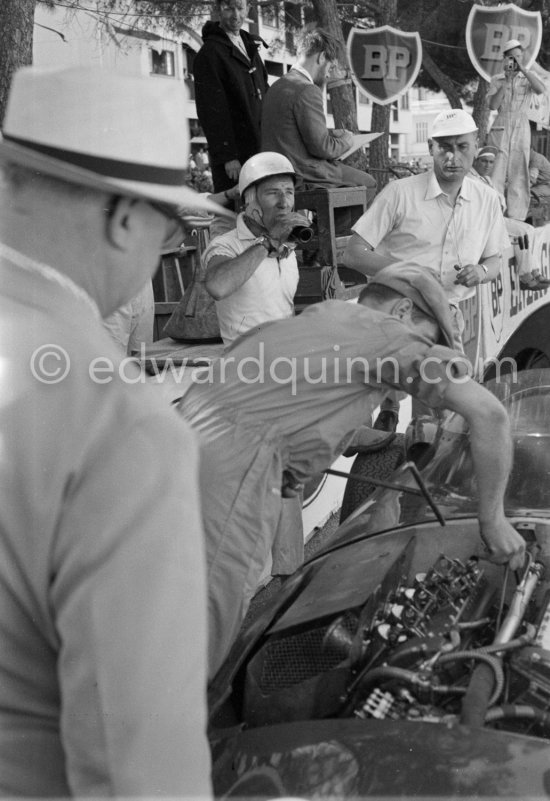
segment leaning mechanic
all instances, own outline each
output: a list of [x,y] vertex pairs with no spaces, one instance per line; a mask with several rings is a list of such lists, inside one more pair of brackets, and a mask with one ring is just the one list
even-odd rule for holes
[[282,498],[296,492],[308,477],[327,468],[346,448],[354,432],[390,389],[401,390],[436,408],[447,408],[462,414],[470,425],[472,454],[478,484],[480,533],[493,559],[519,567],[523,560],[524,541],[505,519],[503,497],[511,462],[511,443],[506,412],[492,394],[468,377],[465,357],[447,347],[452,344],[452,322],[444,291],[430,270],[415,266],[392,265],[376,273],[355,305],[336,300],[312,305],[297,317],[268,324],[239,338],[200,378],[190,379],[178,409],[202,437],[201,488],[206,539],[209,603],[209,677],[216,673],[236,636],[272,548],[282,508]]
[[294,247],[287,242],[293,227],[310,225],[306,217],[293,211],[295,176],[294,167],[285,156],[272,152],[263,152],[252,157],[244,164],[239,177],[239,190],[245,210],[238,215],[235,228],[213,240],[203,254],[206,271],[205,285],[208,291],[215,299],[221,334],[225,345],[229,345],[238,335],[272,320],[289,317],[294,314],[293,302],[299,277]]

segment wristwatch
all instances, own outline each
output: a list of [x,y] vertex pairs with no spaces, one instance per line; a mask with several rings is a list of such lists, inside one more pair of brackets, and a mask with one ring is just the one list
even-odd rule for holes
[[255,238],[252,245],[256,245],[260,244],[265,247],[269,255],[276,252],[276,249],[268,236],[264,234]]

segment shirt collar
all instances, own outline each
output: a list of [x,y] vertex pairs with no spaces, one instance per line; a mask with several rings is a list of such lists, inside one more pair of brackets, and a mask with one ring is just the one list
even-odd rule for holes
[[[431,200],[446,194],[441,187],[437,179],[433,170],[427,173],[428,178],[425,197],[426,200]],[[470,183],[473,179],[467,175],[466,175],[463,180],[460,190],[457,196],[457,201],[470,201]]]
[[256,235],[250,230],[244,221],[244,212],[238,213],[236,225],[238,239],[245,240],[255,239]]
[[290,68],[298,72],[307,78],[309,82],[314,83],[314,82],[310,74],[305,68],[298,64],[295,64]]

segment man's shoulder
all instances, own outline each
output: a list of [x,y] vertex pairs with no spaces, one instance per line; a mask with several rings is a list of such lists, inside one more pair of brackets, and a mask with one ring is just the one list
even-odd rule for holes
[[228,244],[236,242],[240,239],[237,227],[235,227],[218,235],[211,240],[208,246],[208,250],[212,253]]
[[389,182],[382,190],[377,197],[383,197],[387,198],[394,197],[406,197],[415,195],[419,192],[425,192],[426,189],[430,182],[430,171],[409,176]]
[[276,91],[287,91],[292,90],[298,93],[306,91],[320,92],[321,90],[309,81],[308,81],[306,77],[296,70],[291,70],[273,83],[270,88],[270,92]]
[[498,193],[494,187],[479,177],[477,177],[472,174],[469,174],[464,177],[462,188],[466,195],[474,200],[485,200],[488,198],[492,199],[496,198],[498,202]]

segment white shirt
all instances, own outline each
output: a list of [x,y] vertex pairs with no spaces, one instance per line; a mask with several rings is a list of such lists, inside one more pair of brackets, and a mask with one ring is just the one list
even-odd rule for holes
[[[239,336],[253,328],[259,328],[264,323],[283,318],[291,317],[294,313],[293,302],[298,283],[299,273],[295,254],[291,252],[288,257],[279,259],[266,256],[249,279],[228,297],[216,301],[216,306],[222,338],[226,346]],[[220,256],[234,258],[250,248],[256,236],[249,230],[243,219],[243,214],[238,214],[236,228],[214,239],[203,254],[204,262],[206,268],[211,258]]]
[[456,302],[475,294],[475,288],[455,284],[456,271],[455,265],[477,264],[482,259],[502,253],[502,243],[508,241],[497,192],[486,184],[465,176],[454,207],[450,204],[448,196],[442,191],[433,171],[394,181],[387,185],[352,229],[381,255],[429,268],[438,276],[450,301]]

